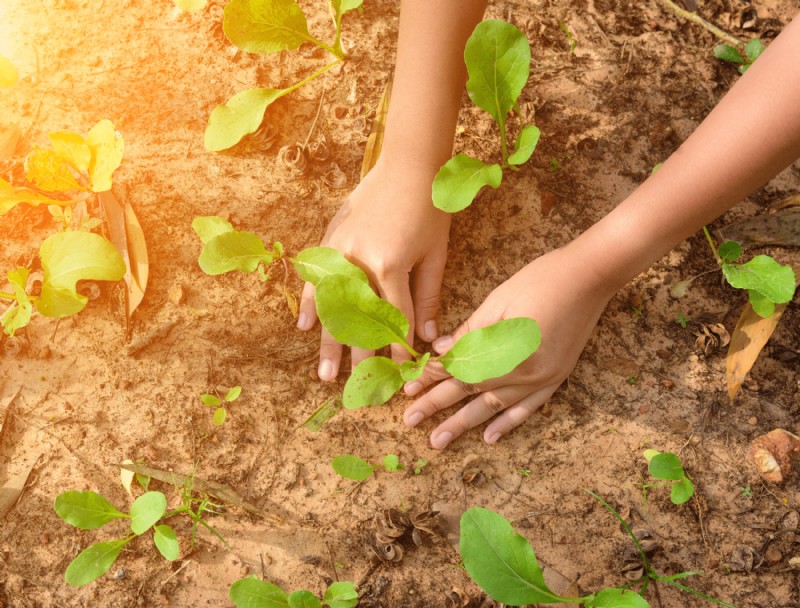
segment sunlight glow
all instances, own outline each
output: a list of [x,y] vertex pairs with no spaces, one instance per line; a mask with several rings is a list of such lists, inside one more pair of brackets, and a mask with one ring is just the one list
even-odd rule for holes
[[13,60],[16,50],[16,44],[12,32],[12,28],[8,21],[8,6],[12,0],[0,0],[0,54],[8,58]]

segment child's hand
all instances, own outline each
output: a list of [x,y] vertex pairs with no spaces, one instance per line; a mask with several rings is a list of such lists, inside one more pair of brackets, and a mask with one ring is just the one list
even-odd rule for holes
[[436,382],[440,382],[406,409],[403,419],[407,425],[415,426],[437,412],[449,408],[468,397],[476,397],[435,428],[430,437],[432,447],[441,450],[466,431],[494,418],[484,430],[484,439],[489,445],[523,422],[547,400],[572,371],[602,312],[613,293],[577,257],[570,254],[568,247],[547,254],[533,261],[492,292],[472,316],[449,337],[440,338],[433,346],[440,352],[446,352],[458,338],[472,330],[487,326],[503,319],[526,316],[535,319],[540,325],[542,340],[539,350],[507,375],[475,385],[467,384],[449,376],[440,365],[430,366],[419,380],[405,386],[406,393],[413,396]]
[[[332,220],[321,245],[336,248],[365,271],[378,294],[399,308],[409,318],[411,330],[407,340],[412,344],[414,331],[425,342],[437,338],[437,319],[442,278],[446,260],[450,215],[436,209],[431,202],[432,180],[438,168],[414,163],[379,162],[355,189]],[[320,349],[319,378],[325,381],[332,381],[338,374],[343,347],[323,328]],[[311,329],[317,321],[313,285],[306,283],[301,300],[298,327],[303,330]],[[353,366],[374,353],[353,348],[352,361]],[[396,344],[391,350],[395,361],[407,359],[410,355]]]

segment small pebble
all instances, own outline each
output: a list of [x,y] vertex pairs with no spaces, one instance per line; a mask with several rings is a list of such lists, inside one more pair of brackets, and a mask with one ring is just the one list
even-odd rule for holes
[[242,566],[239,570],[239,574],[241,577],[245,577],[249,575],[250,571],[249,567],[245,566]]
[[781,552],[775,548],[771,547],[765,551],[764,556],[769,565],[773,565],[778,563],[782,560],[783,556]]
[[756,426],[758,422],[758,419],[754,416],[752,417],[751,417],[747,420],[748,424],[752,426]]
[[123,568],[118,568],[114,573],[112,577],[114,581],[115,580],[122,580],[126,578],[127,574],[126,570]]
[[664,388],[669,389],[675,388],[674,387],[674,383],[672,380],[668,379],[662,379],[661,384]]
[[554,432],[551,430],[549,430],[544,433],[544,438],[547,439],[552,439],[554,436]]
[[644,406],[644,405],[639,407],[639,413],[642,414],[647,414],[650,410],[649,406]]
[[45,533],[41,533],[39,536],[39,541],[41,545],[45,545],[49,544],[49,535]]
[[161,594],[160,596],[159,594],[159,601],[161,605],[165,605],[166,607],[170,603],[169,599],[165,594]]

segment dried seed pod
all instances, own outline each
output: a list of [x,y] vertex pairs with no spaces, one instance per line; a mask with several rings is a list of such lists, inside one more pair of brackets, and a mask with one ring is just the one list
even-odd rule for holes
[[23,354],[28,350],[29,342],[25,336],[19,335],[7,337],[3,343],[3,348],[5,356],[9,358],[14,358]]
[[631,562],[624,565],[619,571],[629,580],[639,580],[644,574],[644,569],[642,565],[638,563]]
[[307,146],[307,152],[310,159],[315,162],[326,162],[330,157],[330,151],[327,139],[324,134],[321,134],[312,142]]
[[322,175],[321,180],[328,186],[334,189],[341,189],[347,186],[347,176],[341,171],[336,163],[332,163],[329,171]]
[[249,136],[249,142],[258,149],[263,151],[267,151],[271,149],[277,140],[278,132],[271,124],[263,123],[262,124],[257,131]]
[[348,116],[349,108],[345,106],[338,105],[333,108],[333,114],[336,120],[342,120]]
[[604,156],[605,146],[593,138],[588,137],[579,141],[576,146],[577,151],[586,157],[595,160],[600,159]]
[[466,456],[462,462],[462,467],[461,478],[462,482],[471,485],[478,486],[485,482],[485,477],[482,470],[482,466],[483,464],[479,456],[475,454],[470,454]]
[[446,593],[446,600],[445,604],[447,608],[466,608],[470,603],[470,597],[459,588],[453,588],[452,590]]
[[738,545],[733,551],[728,560],[728,566],[731,571],[738,572],[751,572],[760,565],[760,560],[757,560],[757,552],[751,547],[743,545]]
[[306,174],[309,168],[309,164],[306,150],[298,144],[283,146],[279,151],[278,156],[278,160],[287,170],[291,174],[296,176]]
[[757,437],[751,444],[748,450],[748,457],[755,465],[760,476],[771,483],[780,483],[791,473],[791,465],[790,460],[795,454],[800,453],[800,437],[782,429],[776,429],[764,435]]
[[716,323],[708,325],[701,322],[699,332],[693,333],[697,337],[695,345],[698,350],[704,352],[707,356],[727,346],[730,341],[730,335],[722,323]]
[[376,555],[383,561],[392,563],[396,563],[402,560],[404,552],[401,546],[395,543],[384,544],[370,545],[370,547],[374,553]]
[[744,30],[755,30],[758,26],[759,19],[757,11],[754,7],[750,6],[743,10],[740,16],[740,28]]
[[76,290],[79,294],[85,296],[91,301],[95,300],[99,298],[101,294],[100,288],[98,284],[92,281],[81,281]]

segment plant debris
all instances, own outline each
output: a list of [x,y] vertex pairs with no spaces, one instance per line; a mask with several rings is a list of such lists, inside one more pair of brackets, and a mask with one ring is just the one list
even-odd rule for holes
[[791,459],[795,454],[800,453],[800,437],[782,429],[776,429],[764,435],[759,436],[752,442],[748,451],[748,457],[755,465],[760,477],[772,483],[781,484],[791,471]]

